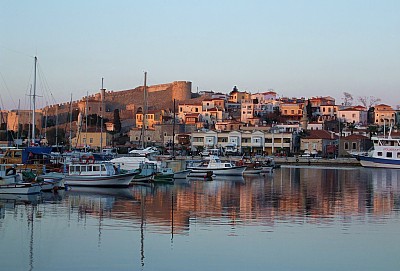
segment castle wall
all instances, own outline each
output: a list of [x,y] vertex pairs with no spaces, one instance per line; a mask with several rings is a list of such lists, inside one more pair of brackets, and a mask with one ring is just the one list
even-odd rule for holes
[[[147,87],[148,93],[148,105],[149,109],[173,109],[173,100],[176,99],[178,101],[187,100],[191,99],[191,91],[192,83],[188,81],[175,81],[171,83],[155,85]],[[134,89],[118,91],[105,91],[105,117],[112,117],[112,113],[115,109],[119,109],[122,114],[120,114],[121,119],[130,118],[134,117],[131,110],[126,110],[126,106],[129,105],[134,108],[143,107],[144,98],[143,92],[144,86],[140,86]],[[48,116],[57,115],[62,116],[62,120],[58,119],[60,124],[65,121],[67,121],[67,117],[70,109],[70,102],[62,103],[48,106],[42,109],[43,111],[48,110]],[[80,100],[71,102],[73,110],[79,109],[79,102],[87,100],[85,96]],[[99,92],[89,96],[87,99],[101,101],[101,93]]]

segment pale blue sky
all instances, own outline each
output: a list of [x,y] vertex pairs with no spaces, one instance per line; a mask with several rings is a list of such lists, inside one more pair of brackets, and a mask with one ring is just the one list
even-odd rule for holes
[[[41,70],[56,101],[69,101],[71,92],[75,101],[88,93],[96,93],[101,86],[101,77],[105,77],[105,87],[110,90],[120,90],[132,88],[143,84],[143,71],[148,71],[148,85],[184,80],[193,81],[193,89],[229,92],[235,84],[239,89],[254,92],[273,89],[283,96],[310,96],[331,95],[340,103],[344,91],[352,93],[354,97],[372,95],[381,97],[383,102],[393,105],[400,104],[400,0],[296,1],[250,1],[206,1],[108,1],[0,0],[0,91],[5,109],[17,108],[18,98],[23,105],[27,100],[33,63],[31,56],[38,55]],[[45,104],[45,98],[40,98],[39,107]]]

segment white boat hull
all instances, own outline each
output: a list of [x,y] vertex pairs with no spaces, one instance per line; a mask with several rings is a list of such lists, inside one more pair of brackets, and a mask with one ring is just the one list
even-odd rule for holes
[[210,171],[212,171],[214,175],[223,175],[241,176],[245,170],[246,168],[246,166],[236,166],[238,167],[222,168],[210,168],[194,167],[188,168],[192,170],[192,173],[189,175],[195,175],[198,173],[204,173],[204,174]]
[[128,187],[134,176],[138,174],[136,173],[131,173],[123,174],[108,176],[94,176],[74,175],[70,175],[66,176],[64,181],[66,186],[85,186],[108,187]]
[[174,172],[174,174],[173,178],[176,179],[186,179],[188,177],[192,170],[190,169],[186,169],[188,170],[177,171],[179,172]]
[[0,194],[22,194],[26,195],[31,194],[37,194],[41,192],[41,187],[39,184],[27,183],[13,183],[15,184],[10,184],[0,185]]
[[396,169],[400,169],[400,164],[396,163],[389,163],[383,159],[380,159],[379,162],[376,158],[372,159],[366,159],[360,158],[360,164],[364,167],[383,168],[389,168]]

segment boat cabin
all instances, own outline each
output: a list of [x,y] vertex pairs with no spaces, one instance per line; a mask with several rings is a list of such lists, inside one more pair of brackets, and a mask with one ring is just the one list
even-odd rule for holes
[[111,164],[113,163],[100,163],[98,164],[71,164],[68,171],[70,176],[71,175],[76,175],[95,176],[111,176],[116,174],[116,168]]

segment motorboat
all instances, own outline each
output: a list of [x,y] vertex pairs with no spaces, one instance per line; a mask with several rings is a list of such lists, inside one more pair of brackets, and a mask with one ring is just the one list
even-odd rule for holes
[[230,162],[222,162],[218,156],[212,155],[211,155],[201,162],[200,164],[196,165],[190,165],[186,168],[193,170],[192,171],[194,174],[199,173],[205,173],[209,171],[212,171],[214,175],[226,175],[241,176],[247,167],[243,165],[241,166],[237,166]]
[[4,165],[0,165],[0,194],[24,194],[24,195],[40,193],[41,189],[41,185],[37,183],[23,182],[21,176],[17,173],[14,165],[6,165],[2,164]]
[[388,137],[373,137],[371,138],[374,144],[372,148],[369,151],[365,152],[351,153],[360,163],[363,167],[384,168],[389,168],[400,169],[400,138],[393,138],[389,135]]
[[65,177],[64,181],[66,186],[87,186],[110,187],[127,187],[133,179],[139,172],[139,170],[130,172],[124,173],[116,167],[114,167],[112,163],[108,162],[101,162],[103,163],[85,164],[70,164],[69,167],[68,173]]

